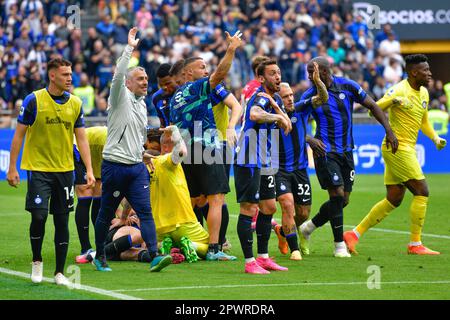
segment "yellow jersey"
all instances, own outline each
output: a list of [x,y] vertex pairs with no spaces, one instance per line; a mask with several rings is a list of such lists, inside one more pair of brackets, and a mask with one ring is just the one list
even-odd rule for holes
[[21,169],[33,171],[52,172],[66,172],[74,170],[73,149],[74,126],[80,114],[82,103],[78,97],[71,95],[67,102],[63,104],[59,104],[53,100],[46,88],[33,92],[36,98],[36,118],[32,125],[28,126],[26,133],[22,159],[21,164]]
[[185,176],[181,164],[174,165],[171,158],[172,152],[164,155],[160,156],[153,160],[153,164],[155,169],[152,173],[148,167],[151,178],[150,196],[153,216],[155,223],[157,234],[162,234],[174,231],[179,225],[189,222],[198,222],[191,204],[190,195]]
[[[383,97],[376,103],[384,110],[388,110],[389,116],[389,122],[391,127],[399,142],[398,150],[403,150],[410,151],[415,150],[418,135],[418,131],[421,129],[424,122],[428,123],[427,110],[429,102],[429,96],[428,91],[425,87],[421,86],[419,91],[412,88],[406,78],[389,89]],[[401,104],[392,102],[395,99],[402,100]],[[386,149],[385,139],[384,137],[382,148]]]
[[214,106],[213,105],[213,110],[214,118],[218,132],[220,132],[221,137],[221,141],[226,141],[227,139],[227,128],[229,123],[229,119],[228,108],[224,103],[225,102],[221,102]]
[[95,178],[101,179],[101,166],[103,158],[102,155],[103,149],[106,143],[107,135],[107,126],[98,126],[96,127],[91,127],[86,129],[86,133],[87,139],[89,143],[93,173]]
[[211,101],[213,105],[212,110],[213,108],[213,113],[216,126],[218,132],[220,132],[221,137],[221,141],[227,141],[227,129],[229,122],[229,111],[227,105],[223,102],[230,93],[223,84],[218,84],[211,94]]

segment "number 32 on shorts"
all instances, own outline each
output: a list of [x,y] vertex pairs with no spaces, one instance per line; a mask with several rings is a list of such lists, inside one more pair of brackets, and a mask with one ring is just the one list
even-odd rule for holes
[[309,196],[311,195],[310,190],[310,185],[308,184],[300,184],[302,183],[298,184],[298,190],[297,194],[300,196],[305,195],[305,196]]

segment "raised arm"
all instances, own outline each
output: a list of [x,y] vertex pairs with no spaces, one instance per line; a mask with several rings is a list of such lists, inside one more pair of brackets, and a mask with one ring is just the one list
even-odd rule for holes
[[319,69],[317,62],[313,62],[314,69],[313,76],[313,80],[317,89],[317,95],[313,97],[312,96],[312,101],[313,107],[315,107],[323,104],[327,102],[329,97],[328,92],[326,86],[322,81],[320,78]]
[[110,105],[113,107],[117,105],[120,91],[124,89],[125,81],[129,63],[131,58],[132,53],[139,43],[139,39],[136,39],[136,35],[138,31],[138,27],[134,27],[129,31],[128,38],[128,44],[125,48],[121,56],[118,60],[115,72],[111,83],[110,96]]
[[238,30],[232,38],[228,32],[226,32],[228,47],[225,56],[223,57],[214,73],[210,77],[210,88],[214,88],[220,83],[224,80],[230,68],[237,48],[243,44],[241,39],[242,33]]

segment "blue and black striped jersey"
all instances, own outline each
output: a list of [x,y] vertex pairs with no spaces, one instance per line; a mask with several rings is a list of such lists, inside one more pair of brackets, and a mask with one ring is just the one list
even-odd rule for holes
[[352,130],[352,116],[354,103],[362,103],[368,94],[355,81],[341,77],[333,77],[333,81],[331,85],[328,89],[329,99],[327,103],[314,108],[312,107],[311,98],[318,93],[315,87],[309,89],[301,96],[302,104],[297,107],[298,110],[310,111],[317,124],[317,128],[315,137],[323,142],[326,146],[326,152],[342,153],[353,150],[354,146]]
[[[236,164],[240,166],[249,167],[269,167],[271,163],[270,155],[271,140],[273,135],[274,140],[278,138],[279,130],[273,123],[258,123],[250,119],[250,111],[252,107],[257,106],[269,113],[275,113],[268,99],[264,97],[258,96],[258,93],[265,91],[261,85],[250,99],[245,110],[244,118],[236,149]],[[275,94],[274,99],[279,106],[283,105],[280,95]]]
[[170,101],[173,95],[167,95],[164,91],[163,89],[160,89],[152,95],[152,102],[156,110],[158,116],[160,120],[160,126],[162,127],[166,127],[170,125],[170,111],[169,104],[170,106]]
[[275,155],[273,151],[271,157],[272,161],[272,167],[282,169],[289,172],[299,169],[304,169],[308,167],[308,161],[306,143],[307,123],[309,115],[308,111],[300,112],[292,111],[294,112],[288,112],[287,114],[291,121],[292,125],[292,131],[286,136],[281,128],[280,130],[279,137],[278,155]]

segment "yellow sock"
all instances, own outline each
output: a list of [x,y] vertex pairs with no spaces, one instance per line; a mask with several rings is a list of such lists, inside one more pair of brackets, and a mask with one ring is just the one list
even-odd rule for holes
[[373,206],[369,213],[367,215],[360,223],[356,228],[356,230],[361,237],[366,231],[380,222],[393,210],[396,208],[385,198]]
[[428,197],[422,196],[414,196],[410,207],[411,229],[410,228],[411,234],[410,238],[411,242],[421,242],[421,233],[423,226],[425,218],[426,212],[427,207]]

